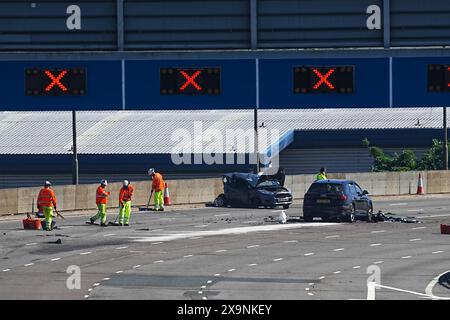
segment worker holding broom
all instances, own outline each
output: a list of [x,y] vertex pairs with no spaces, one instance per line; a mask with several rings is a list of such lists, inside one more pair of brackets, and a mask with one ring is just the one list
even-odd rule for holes
[[119,195],[119,226],[129,226],[129,223],[131,215],[131,202],[134,190],[133,186],[130,184],[128,180],[124,180],[123,182],[123,186],[120,190]]
[[94,216],[90,218],[90,224],[94,224],[96,220],[100,218],[101,222],[100,226],[105,227],[107,226],[106,222],[107,214],[107,207],[106,209],[107,203],[107,199],[111,192],[107,192],[105,189],[107,185],[107,180],[101,180],[100,185],[97,189],[96,192],[96,202],[98,209],[98,213]]
[[148,172],[152,179],[152,186],[151,193],[149,199],[149,203],[151,197],[153,193],[155,194],[154,199],[155,206],[154,210],[157,211],[164,211],[164,197],[163,193],[165,188],[165,183],[161,174],[156,172],[152,167]]
[[37,207],[42,208],[44,215],[46,224],[45,229],[50,232],[53,228],[52,221],[53,223],[53,209],[57,210],[57,199],[54,192],[51,188],[50,189],[51,185],[50,181],[45,181],[44,187],[40,191],[37,200]]

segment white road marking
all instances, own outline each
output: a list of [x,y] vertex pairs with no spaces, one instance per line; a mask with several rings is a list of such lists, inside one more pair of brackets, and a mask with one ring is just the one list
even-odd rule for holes
[[326,278],[325,276],[321,276],[320,278],[319,276],[319,280],[322,280]]
[[26,267],[34,265],[34,263],[27,263],[29,264],[25,264],[24,267]]
[[228,272],[232,272],[236,270],[237,269],[231,268],[233,269],[229,269]]
[[282,241],[285,243],[298,243],[298,240],[288,240],[286,241]]
[[314,293],[308,292],[309,297],[310,296],[314,296]]
[[245,247],[247,248],[255,248],[261,246],[259,245],[251,245],[249,246]]
[[2,272],[7,272],[11,270],[12,269],[3,269]]
[[152,243],[152,245],[156,245],[163,244],[163,242],[156,242]]
[[183,256],[183,258],[188,258],[193,256],[194,255],[191,254]]
[[107,281],[111,279],[109,277],[105,277],[104,279],[103,277],[103,281]]
[[412,228],[411,230],[415,230],[426,229],[426,227],[414,227],[416,228]]
[[202,287],[201,285],[201,289],[206,289],[206,286],[204,284]]
[[199,293],[200,295],[204,293],[202,291],[198,291],[198,295]]
[[358,265],[359,266],[354,266],[353,269],[358,269],[362,267]]
[[221,276],[221,274],[214,274],[215,277],[217,277]]
[[401,206],[408,205],[408,203],[392,203],[394,204],[390,204],[390,206]]
[[93,289],[94,288],[90,288],[89,287],[88,292],[91,292]]
[[248,264],[248,266],[257,266],[259,264],[253,263],[252,264]]
[[61,229],[66,229],[74,227],[72,226],[62,226],[57,228]]
[[371,231],[371,233],[383,233],[387,231],[385,230],[374,230],[376,231]]
[[121,270],[117,271],[116,270],[116,274],[119,274],[124,272]]
[[51,261],[57,261],[61,259],[62,258],[55,258],[51,259]]
[[80,255],[87,255],[93,253],[91,252],[84,252],[80,253]]
[[325,239],[337,238],[341,236],[339,235],[334,235],[330,236],[326,236]]
[[86,300],[89,296],[90,295],[85,295],[84,297]]
[[99,283],[95,283],[93,284],[94,288],[95,286],[99,286],[101,284]]
[[375,244],[370,244],[371,247],[379,246],[383,245],[380,243],[373,243]]
[[333,272],[333,274],[340,274],[342,272],[340,271],[337,271]]
[[151,232],[155,232],[162,231],[165,229],[161,228],[159,229],[155,229],[149,231]]
[[106,234],[102,236],[106,237],[113,236],[116,234],[111,233],[113,234]]
[[232,215],[230,214],[218,214],[214,215],[215,217],[230,216]]
[[346,250],[345,249],[345,248],[338,248],[336,249],[332,250],[335,252]]
[[408,240],[411,242],[420,241],[423,239],[417,238],[413,239]]
[[412,257],[413,256],[405,256],[401,257],[401,259],[408,259]]
[[306,291],[309,291],[311,289],[309,288],[305,288]]
[[385,261],[377,261],[372,264],[381,264]]
[[189,240],[194,240],[201,239],[204,237],[191,237],[193,238],[189,238]]
[[441,277],[446,274],[450,272],[450,270],[448,270],[444,272],[435,277],[427,286],[425,290],[425,293],[431,296],[433,296],[433,292],[432,291],[434,287],[438,282]]
[[207,297],[202,297],[202,300],[207,300]]
[[124,247],[120,247],[114,248],[117,250],[127,249],[129,247],[127,246],[122,246]]
[[212,282],[212,280],[208,280],[207,283],[207,284],[211,284]]
[[315,284],[313,283],[309,283],[309,286],[313,286]]
[[274,262],[281,261],[284,259],[282,258],[277,258],[273,259]]
[[228,228],[216,230],[204,231],[188,231],[166,235],[142,236],[126,237],[132,240],[138,242],[145,242],[168,241],[190,238],[194,236],[210,236],[227,235],[244,234],[253,232],[276,231],[288,229],[294,229],[309,227],[317,227],[340,226],[344,224],[332,223],[323,223],[311,222],[313,223],[291,224],[285,224],[263,225],[242,227]]
[[132,267],[134,268],[132,269],[136,269],[142,266],[140,265],[136,265]]
[[157,263],[162,263],[165,261],[163,260],[158,260],[153,262],[156,264]]
[[443,251],[436,251],[432,252],[432,254],[437,254],[445,252]]
[[314,252],[309,252],[311,253],[305,253],[304,256],[309,256],[314,255]]
[[225,252],[228,250],[224,249],[220,249],[222,250],[217,250],[214,252],[218,253]]
[[208,227],[208,224],[202,224],[204,225],[199,225],[193,226],[196,228],[201,228]]
[[406,211],[410,212],[420,212],[424,210],[422,209],[410,209]]
[[420,218],[429,218],[442,217],[446,217],[450,216],[450,214],[444,214],[440,215],[436,215],[424,216],[420,216]]
[[30,243],[26,244],[26,246],[33,246],[38,244],[36,243]]

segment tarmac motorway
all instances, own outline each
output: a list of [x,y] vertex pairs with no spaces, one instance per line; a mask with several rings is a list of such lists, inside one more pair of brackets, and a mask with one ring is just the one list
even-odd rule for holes
[[[414,196],[374,200],[375,212],[379,210],[416,218],[423,222],[418,224],[383,222],[371,223],[360,221],[352,224],[346,223],[302,222],[297,218],[302,215],[301,205],[297,204],[286,211],[289,223],[279,224],[271,220],[269,216],[276,218],[282,210],[237,208],[204,208],[166,211],[162,213],[133,211],[130,227],[111,226],[104,228],[85,224],[88,215],[73,215],[57,221],[59,228],[51,232],[23,230],[19,217],[0,221],[0,299],[124,299],[249,300],[272,299],[278,300],[355,299],[366,299],[368,295],[367,282],[369,277],[385,287],[375,290],[375,299],[450,299],[450,235],[440,235],[440,223],[450,223],[450,195]],[[114,220],[117,211],[109,210],[109,220]]]

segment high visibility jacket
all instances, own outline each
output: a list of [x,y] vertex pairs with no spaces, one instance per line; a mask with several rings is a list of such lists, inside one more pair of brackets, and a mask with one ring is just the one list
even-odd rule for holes
[[106,192],[104,188],[101,186],[100,185],[97,189],[96,194],[96,204],[107,204],[107,198],[110,194],[110,192]]
[[131,184],[127,186],[129,187],[127,188],[123,187],[120,189],[119,196],[119,201],[122,205],[123,201],[130,201],[132,197],[134,190],[134,189]]
[[326,180],[327,178],[326,174],[324,173],[318,173],[316,176],[316,181],[319,180]]
[[152,180],[152,190],[155,190],[156,192],[163,191],[165,188],[165,184],[162,175],[159,173],[155,173]]
[[43,206],[47,207],[51,207],[52,206],[56,208],[57,204],[57,200],[55,194],[53,190],[49,188],[44,188],[40,190],[37,200],[37,206],[39,207],[43,207]]

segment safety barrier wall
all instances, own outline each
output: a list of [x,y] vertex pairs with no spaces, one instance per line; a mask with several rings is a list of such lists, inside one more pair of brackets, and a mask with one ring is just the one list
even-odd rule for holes
[[[347,179],[355,180],[363,189],[368,190],[371,195],[381,196],[386,195],[401,195],[416,194],[419,172],[380,172],[378,173],[347,173],[329,174],[328,178]],[[196,204],[212,202],[223,190],[221,178],[215,179],[196,179],[168,181],[171,200],[172,204]],[[95,192],[98,184],[54,186],[54,188],[58,201],[58,210],[62,211],[95,209]],[[32,202],[36,202],[36,198],[40,188],[36,187],[25,188],[5,189],[0,190],[0,194],[3,204],[0,208],[0,215],[5,215],[32,212]],[[421,171],[426,194],[450,193],[450,171]],[[296,199],[302,199],[307,190],[314,179],[314,175],[288,175],[285,182],[286,186],[291,189]],[[133,206],[142,206],[147,204],[151,181],[132,182],[135,189]],[[111,193],[108,206],[113,207],[118,207],[118,196],[121,183],[110,183],[107,188]]]

